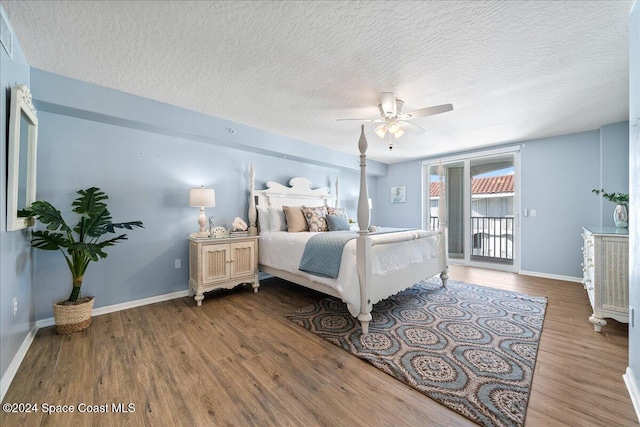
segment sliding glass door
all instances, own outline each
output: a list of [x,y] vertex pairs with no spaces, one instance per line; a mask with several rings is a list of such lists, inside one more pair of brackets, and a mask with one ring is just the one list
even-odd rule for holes
[[[512,149],[459,158],[443,159],[443,178],[446,197],[447,233],[450,262],[514,271],[518,270],[518,241],[519,237],[517,176],[518,168],[518,152]],[[424,220],[423,228],[436,229],[439,224],[438,210],[439,182],[440,178],[437,173],[438,164],[424,162]]]

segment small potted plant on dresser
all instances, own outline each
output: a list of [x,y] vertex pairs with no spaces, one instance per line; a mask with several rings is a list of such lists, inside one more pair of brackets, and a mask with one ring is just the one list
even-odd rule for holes
[[60,250],[70,270],[72,278],[72,288],[69,299],[53,304],[56,327],[58,334],[68,334],[86,329],[91,324],[91,314],[95,297],[79,297],[85,273],[90,262],[106,258],[105,248],[127,239],[127,235],[123,234],[109,239],[99,241],[101,237],[108,233],[115,233],[115,228],[132,230],[136,228],[144,228],[141,220],[121,223],[113,223],[105,202],[108,196],[97,187],[77,191],[81,195],[72,202],[73,211],[80,216],[74,228],[69,227],[58,210],[47,201],[36,201],[20,214],[34,218],[46,226],[46,230],[33,231],[31,245],[36,248],[46,250]]
[[613,215],[614,223],[617,228],[628,228],[628,213],[629,193],[608,193],[603,189],[593,189],[592,192],[598,195],[602,194],[603,197],[611,202],[616,204],[616,207],[614,208]]

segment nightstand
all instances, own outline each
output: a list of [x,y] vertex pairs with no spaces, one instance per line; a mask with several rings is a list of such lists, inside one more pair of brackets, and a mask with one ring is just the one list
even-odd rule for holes
[[204,298],[203,293],[218,289],[230,289],[242,283],[251,283],[256,293],[259,287],[258,272],[258,236],[249,236],[245,237],[213,238],[202,239],[189,237],[189,285],[195,294],[194,299],[200,307]]

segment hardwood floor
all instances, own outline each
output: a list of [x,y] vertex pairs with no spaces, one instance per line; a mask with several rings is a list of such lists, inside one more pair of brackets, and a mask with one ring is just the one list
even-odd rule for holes
[[[75,413],[0,414],[0,426],[79,426],[128,425],[222,426],[226,425],[329,426],[474,426],[472,422],[344,351],[285,319],[282,315],[319,299],[324,296],[277,279],[264,280],[256,295],[249,286],[207,294],[200,308],[188,297],[95,317],[90,329],[68,336],[58,336],[52,328],[40,329],[3,401],[74,406]],[[457,280],[549,297],[526,420],[526,426],[635,426],[639,425],[622,378],[628,363],[627,326],[611,320],[599,335],[587,320],[591,312],[586,292],[579,284],[479,269],[451,266],[450,276]],[[79,404],[98,405],[95,410],[108,409],[108,413],[78,413]],[[111,404],[122,404],[129,413],[114,412]]]

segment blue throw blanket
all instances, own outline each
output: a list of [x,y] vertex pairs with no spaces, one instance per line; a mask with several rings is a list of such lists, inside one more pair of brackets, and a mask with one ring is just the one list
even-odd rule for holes
[[357,233],[353,231],[336,231],[320,233],[310,238],[307,243],[300,263],[299,270],[318,276],[325,277],[336,278],[339,272],[341,263],[341,259],[344,247],[348,241],[357,237]]
[[[341,264],[341,259],[345,244],[358,236],[357,231],[335,231],[319,233],[308,240],[299,266],[299,270],[318,276],[324,277],[335,278],[338,276]],[[410,230],[414,229],[379,227],[377,231],[369,234],[383,234]]]

